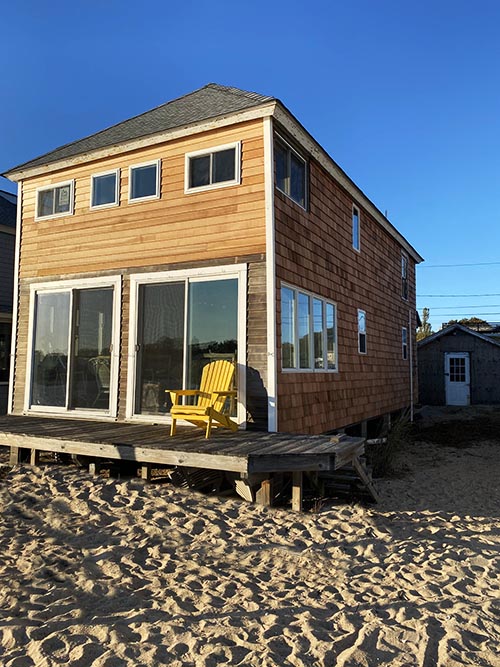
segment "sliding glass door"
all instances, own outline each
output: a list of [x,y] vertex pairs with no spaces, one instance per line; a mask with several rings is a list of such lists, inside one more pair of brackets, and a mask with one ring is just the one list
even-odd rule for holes
[[216,359],[227,359],[235,363],[237,359],[238,319],[238,278],[221,279],[189,279],[173,282],[140,284],[138,291],[138,319],[135,406],[135,414],[158,415],[169,413],[171,406],[168,389],[193,388],[199,387],[202,370],[205,365]]
[[33,316],[34,322],[30,396],[29,407],[36,410],[51,409],[59,412],[73,410],[110,411],[112,366],[114,291],[113,285],[86,289],[69,288],[53,292],[35,291]]

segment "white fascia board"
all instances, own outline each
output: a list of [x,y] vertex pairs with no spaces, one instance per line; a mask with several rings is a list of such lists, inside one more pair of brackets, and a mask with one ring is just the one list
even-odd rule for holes
[[72,157],[25,169],[16,169],[2,174],[10,180],[16,182],[29,178],[76,166],[96,160],[160,144],[177,139],[261,118],[272,115],[277,102],[273,101],[264,105],[236,113],[218,117],[155,134],[131,141],[117,144],[76,155]]
[[273,116],[276,120],[298,143],[302,147],[353,197],[354,202],[361,206],[371,214],[377,221],[406,251],[417,264],[424,260],[372,202],[335,162],[328,154],[300,124],[290,112],[280,104],[277,103]]

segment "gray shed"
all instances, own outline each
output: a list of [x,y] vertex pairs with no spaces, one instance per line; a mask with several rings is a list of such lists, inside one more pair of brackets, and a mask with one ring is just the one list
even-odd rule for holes
[[500,404],[500,343],[486,336],[459,324],[454,324],[420,341],[417,348],[418,358],[419,399],[422,404],[439,405]]

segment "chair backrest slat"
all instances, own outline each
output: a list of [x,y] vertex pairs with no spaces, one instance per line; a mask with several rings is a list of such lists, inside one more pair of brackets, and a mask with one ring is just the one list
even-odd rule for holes
[[[198,399],[197,405],[200,407],[207,407],[211,404],[210,393],[214,391],[231,391],[235,370],[234,364],[227,360],[218,360],[208,364],[203,368],[200,386],[200,390],[202,394]],[[221,411],[226,400],[226,397],[220,397],[214,402],[213,406],[216,410]]]

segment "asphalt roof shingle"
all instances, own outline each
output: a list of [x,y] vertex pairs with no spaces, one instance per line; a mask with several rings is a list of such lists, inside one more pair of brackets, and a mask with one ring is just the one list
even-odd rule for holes
[[96,133],[79,140],[72,142],[9,170],[13,172],[44,165],[110,146],[134,140],[151,135],[254,107],[274,100],[275,98],[212,83],[202,88]]
[[11,201],[2,195],[0,191],[0,224],[5,226],[15,228],[16,226],[16,214],[17,206]]

